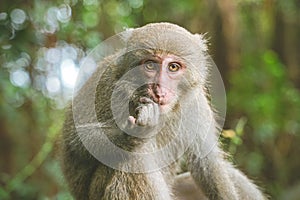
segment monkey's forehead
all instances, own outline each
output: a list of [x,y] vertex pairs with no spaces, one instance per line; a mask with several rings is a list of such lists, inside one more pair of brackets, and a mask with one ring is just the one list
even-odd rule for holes
[[191,33],[182,27],[178,26],[178,25],[166,22],[162,22],[158,23],[150,23],[142,27],[135,29],[138,31],[150,31],[154,30],[155,31],[159,31],[163,32],[173,30],[173,31],[182,32],[184,34],[191,34]]
[[203,52],[207,50],[206,41],[202,35],[196,34],[192,34],[185,29],[177,25],[168,23],[152,23],[137,29],[133,29],[127,42],[127,47],[133,49],[131,50],[144,48],[149,49],[157,49],[164,50],[168,52],[180,53],[184,53],[189,54],[195,52]]

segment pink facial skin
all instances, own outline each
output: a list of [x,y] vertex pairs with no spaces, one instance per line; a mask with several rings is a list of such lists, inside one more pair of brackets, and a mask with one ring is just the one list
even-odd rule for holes
[[175,102],[177,98],[177,92],[178,84],[182,77],[185,71],[185,67],[182,63],[179,58],[173,55],[154,55],[153,58],[143,61],[142,65],[142,69],[145,75],[152,84],[148,84],[148,93],[150,97],[155,103],[159,104],[160,109],[162,113],[167,112],[169,109]]

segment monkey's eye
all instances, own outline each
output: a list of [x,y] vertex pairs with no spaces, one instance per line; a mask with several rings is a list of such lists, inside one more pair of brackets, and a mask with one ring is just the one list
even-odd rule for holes
[[177,72],[181,67],[181,65],[177,63],[173,62],[174,63],[170,63],[168,66],[168,70],[171,72]]
[[145,62],[144,63],[144,67],[146,70],[151,71],[156,70],[157,66],[157,63],[153,62],[155,61],[150,60]]

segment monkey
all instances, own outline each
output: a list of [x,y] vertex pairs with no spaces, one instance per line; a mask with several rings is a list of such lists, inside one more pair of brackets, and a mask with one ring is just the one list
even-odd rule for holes
[[245,199],[254,200],[267,199],[261,190],[245,175],[228,161],[225,154],[218,145],[218,133],[220,129],[216,121],[216,115],[208,99],[207,88],[209,71],[207,42],[203,35],[193,34],[178,25],[166,22],[148,24],[140,28],[130,29],[119,35],[123,48],[113,50],[100,61],[97,68],[83,85],[75,93],[72,105],[66,110],[66,117],[62,132],[60,157],[63,174],[71,192],[75,199],[84,200],[166,200],[177,199],[173,190],[179,159],[184,157],[190,174],[196,184],[203,192],[208,199],[217,200],[229,200]]

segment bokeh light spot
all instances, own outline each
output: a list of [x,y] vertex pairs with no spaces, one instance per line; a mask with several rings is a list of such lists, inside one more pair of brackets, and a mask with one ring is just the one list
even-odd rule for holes
[[61,87],[59,79],[56,77],[48,77],[46,81],[46,86],[47,90],[51,93],[56,93],[60,91]]
[[30,78],[27,72],[22,69],[21,69],[11,72],[10,76],[10,80],[13,85],[24,88],[29,86],[30,82]]
[[25,22],[26,18],[26,14],[23,10],[19,9],[13,9],[11,13],[10,14],[11,19],[13,23],[18,24],[23,24]]
[[62,81],[63,81],[64,86],[71,88],[73,88],[75,84],[77,77],[79,69],[78,71],[78,69],[75,65],[74,61],[70,59],[67,59],[63,61],[60,66],[61,70]]

